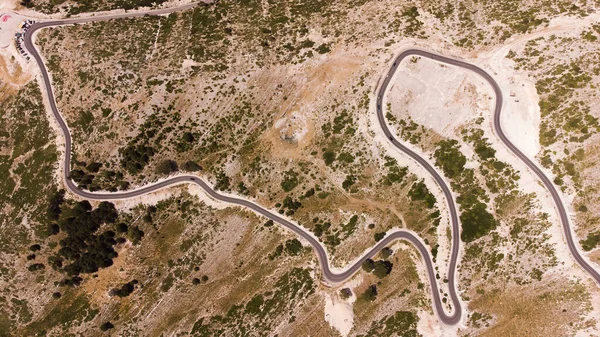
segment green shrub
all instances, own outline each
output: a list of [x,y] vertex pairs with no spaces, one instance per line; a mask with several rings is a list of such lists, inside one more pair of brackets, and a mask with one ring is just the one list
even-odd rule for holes
[[156,168],[156,173],[161,174],[169,174],[178,171],[178,166],[176,162],[172,160],[162,160]]
[[384,232],[377,232],[379,233],[375,233],[374,236],[375,241],[379,241],[383,239],[386,235],[386,233]]
[[348,153],[344,152],[340,154],[337,159],[339,161],[347,163],[352,163],[354,160],[354,156]]
[[393,253],[393,251],[392,249],[388,247],[384,247],[380,252],[382,258],[385,259],[389,258]]
[[321,44],[320,46],[315,49],[319,54],[323,54],[327,53],[331,50],[329,45],[325,44]]
[[465,242],[471,242],[485,235],[497,227],[497,223],[493,216],[486,209],[486,205],[478,201],[472,208],[463,211],[460,217],[462,228],[461,239]]
[[187,162],[183,163],[181,167],[183,171],[192,172],[201,171],[202,169],[202,167],[200,165],[193,161],[185,161]]
[[466,157],[460,152],[457,140],[443,140],[437,143],[437,148],[434,153],[434,156],[436,160],[436,166],[441,167],[447,177],[451,179],[456,177],[460,175],[463,171],[466,163]]
[[333,151],[329,150],[328,150],[323,153],[323,158],[326,165],[329,166],[334,162],[336,158],[336,155]]
[[356,180],[357,180],[356,176],[352,175],[347,175],[345,179],[342,184],[342,187],[347,191],[349,191],[350,187],[355,184]]
[[260,314],[261,312],[261,307],[263,306],[264,302],[264,298],[262,294],[259,294],[255,296],[246,304],[245,311],[245,312],[256,316]]
[[380,260],[376,262],[375,261],[373,272],[374,275],[381,279],[390,274],[391,270],[392,272],[393,264],[389,261],[384,260]]
[[409,197],[414,201],[423,201],[427,204],[428,208],[433,208],[435,204],[436,200],[435,196],[429,191],[423,180],[414,183],[408,193]]
[[378,294],[376,285],[370,285],[362,295],[362,298],[367,301],[374,301],[376,298],[377,294]]
[[374,261],[371,259],[366,259],[362,264],[362,269],[367,272],[369,273],[372,272],[375,266]]
[[114,326],[111,322],[107,322],[103,323],[100,327],[100,330],[103,331],[107,331],[115,327]]
[[350,288],[344,288],[340,290],[340,297],[344,300],[346,300],[352,296],[352,292]]
[[130,226],[128,229],[128,235],[130,239],[134,245],[137,245],[144,235],[145,233],[141,230],[140,230],[138,226]]
[[586,239],[585,240],[581,240],[580,243],[585,251],[589,251],[595,248],[600,242],[600,232],[598,233],[589,233]]
[[292,170],[291,170],[284,172],[284,176],[282,181],[281,184],[282,189],[286,192],[289,192],[293,190],[298,184],[299,183],[298,174]]
[[293,240],[287,240],[285,243],[285,250],[287,254],[293,256],[297,256],[302,250],[302,245],[299,240],[295,239],[291,239]]
[[485,161],[495,157],[495,153],[496,151],[492,148],[486,143],[482,142],[475,147],[475,151],[481,159]]

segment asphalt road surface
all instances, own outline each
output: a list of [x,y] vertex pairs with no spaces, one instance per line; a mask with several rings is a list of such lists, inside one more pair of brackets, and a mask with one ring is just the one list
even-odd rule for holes
[[339,284],[349,279],[358,271],[365,260],[374,256],[384,247],[397,240],[410,241],[420,253],[427,269],[435,311],[442,322],[448,325],[455,325],[461,320],[462,310],[456,289],[455,277],[459,246],[459,235],[460,231],[457,212],[452,193],[436,170],[425,160],[396,140],[387,126],[381,108],[384,96],[393,74],[402,60],[408,56],[421,56],[474,71],[486,79],[492,86],[496,94],[495,126],[496,131],[503,142],[538,175],[551,192],[560,213],[569,246],[578,263],[600,283],[600,275],[583,260],[573,242],[566,213],[556,189],[541,171],[510,142],[503,133],[499,121],[502,105],[502,94],[497,84],[485,71],[473,65],[420,50],[408,50],[400,54],[395,60],[378,92],[377,103],[377,113],[380,124],[385,134],[394,146],[421,164],[434,178],[442,190],[449,207],[452,226],[452,249],[448,277],[448,286],[453,308],[452,314],[446,314],[442,303],[431,257],[427,248],[414,233],[404,230],[399,230],[388,235],[341,272],[335,272],[331,270],[326,250],[316,237],[288,220],[250,201],[218,193],[200,177],[193,175],[180,175],[127,192],[99,193],[80,190],[70,178],[70,157],[72,145],[70,132],[56,105],[48,73],[41,57],[33,43],[32,36],[37,30],[47,27],[109,20],[113,19],[151,15],[161,15],[192,8],[201,3],[196,3],[183,6],[150,11],[145,11],[40,22],[33,24],[25,34],[24,45],[38,64],[43,82],[52,112],[62,131],[65,141],[65,154],[63,172],[64,183],[70,191],[81,197],[94,200],[116,200],[136,197],[178,184],[197,184],[211,197],[220,201],[248,208],[257,213],[280,224],[300,236],[311,245],[316,254],[322,269],[323,278],[332,285]]

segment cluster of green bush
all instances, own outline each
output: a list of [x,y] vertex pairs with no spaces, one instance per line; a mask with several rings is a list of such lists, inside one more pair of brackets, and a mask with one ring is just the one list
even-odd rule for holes
[[[471,242],[485,235],[497,227],[497,221],[492,214],[487,211],[487,205],[482,201],[487,201],[487,196],[485,190],[480,187],[476,179],[473,169],[465,169],[466,158],[460,151],[457,140],[443,140],[438,143],[434,155],[437,167],[441,167],[446,176],[453,181],[452,186],[458,193],[457,201],[461,208],[461,212],[460,219],[462,227],[461,238],[464,242]],[[485,157],[489,151],[488,150],[483,151]]]
[[302,208],[302,203],[288,195],[284,199],[282,203],[277,203],[276,202],[275,207],[279,208],[278,212],[281,214],[284,214],[288,216],[292,216],[301,206]]
[[313,230],[313,234],[314,232],[315,236],[320,237],[325,233],[327,233],[331,227],[331,223],[322,219],[317,218],[316,216],[313,220],[314,225]]
[[[487,138],[485,138],[483,130],[479,128],[467,128],[462,130],[463,140],[472,144],[482,164],[480,171],[482,173],[486,186],[491,193],[499,193],[517,188],[518,173],[510,166],[506,163],[495,158],[496,151],[492,148]],[[481,119],[476,123],[480,124],[484,121]]]
[[[351,114],[347,109],[343,109],[340,113],[336,114],[332,122],[328,122],[324,123],[321,127],[324,137],[328,138],[332,135],[353,135],[356,130],[352,127],[353,123],[353,118]],[[330,109],[334,110],[337,106],[331,106]]]
[[362,267],[363,270],[368,273],[372,273],[380,279],[382,279],[391,273],[393,265],[390,261],[385,260],[381,260],[375,261],[371,259],[368,259],[363,262]]
[[123,243],[127,240],[122,237],[117,237],[117,233],[128,233],[135,239],[140,239],[143,233],[137,226],[128,226],[122,223],[114,225],[115,231],[108,229],[100,233],[97,233],[101,226],[114,224],[119,215],[113,204],[108,202],[102,202],[94,209],[87,200],[76,202],[64,200],[64,191],[60,190],[50,197],[47,214],[50,221],[56,222],[49,225],[49,234],[57,234],[61,231],[67,234],[58,242],[60,247],[58,254],[50,257],[48,261],[53,268],[63,271],[70,276],[76,276],[83,273],[93,273],[101,269],[112,265],[112,260],[118,256],[113,246],[119,243]]
[[154,148],[150,146],[143,145],[130,142],[127,146],[119,151],[121,156],[121,163],[122,167],[126,169],[130,174],[135,175],[141,172],[149,162],[149,161],[156,152]]
[[344,234],[346,238],[353,234],[355,231],[357,227],[358,219],[358,215],[353,215],[346,224],[342,224],[341,229],[342,233]]
[[198,135],[188,131],[185,131],[182,136],[180,140],[176,143],[175,148],[178,153],[186,152],[187,151],[193,148],[193,146],[198,139]]
[[135,285],[137,285],[138,281],[134,279],[135,280],[133,280],[122,285],[121,287],[117,288],[113,288],[109,293],[111,296],[126,297],[130,295],[135,289]]
[[466,158],[460,151],[458,141],[452,139],[450,140],[443,140],[437,143],[436,149],[434,153],[434,157],[436,160],[435,164],[442,169],[446,177],[453,179],[459,176],[464,171],[464,167],[466,163]]
[[[401,138],[415,145],[421,143],[425,131],[422,125],[415,123],[409,115],[406,119],[400,119],[398,122]],[[386,114],[390,116],[386,117],[392,122],[396,120],[390,112],[389,112]],[[391,111],[391,104],[389,108]]]
[[388,168],[388,173],[383,178],[383,185],[389,186],[395,183],[399,183],[403,181],[403,179],[407,176],[408,172],[408,168],[399,166],[396,159],[386,156],[385,158],[385,162],[384,166]]
[[73,161],[76,168],[70,171],[70,177],[80,188],[92,191],[105,190],[111,191],[124,190],[129,187],[129,183],[124,180],[123,172],[106,169],[101,170],[102,166],[102,163],[94,162],[87,164],[85,162]]
[[281,186],[283,190],[283,191],[288,192],[292,191],[298,184],[299,182],[298,173],[297,173],[292,170],[287,170],[289,171],[284,172],[283,178],[281,182]]
[[134,175],[141,173],[154,155],[162,150],[165,145],[164,141],[172,129],[168,124],[168,115],[172,118],[177,118],[176,114],[171,113],[172,105],[167,108],[162,108],[154,107],[154,113],[150,115],[140,127],[137,135],[123,148],[119,149],[121,157],[121,166],[131,174]]
[[407,195],[414,201],[424,201],[428,208],[432,208],[435,206],[436,200],[435,196],[431,193],[425,184],[423,180],[415,182],[411,187]]
[[69,262],[63,269],[70,277],[82,273],[94,273],[100,268],[104,268],[112,265],[112,259],[118,255],[112,247],[117,243],[114,232],[109,230],[97,235],[96,232],[102,224],[114,223],[118,216],[118,212],[111,203],[101,202],[95,210],[88,201],[79,201],[70,207],[64,203],[61,206],[61,213],[58,221],[58,225],[61,231],[66,232],[67,236],[59,241],[60,248],[58,252],[59,257],[53,260],[53,267],[61,268],[63,259]]
[[219,171],[215,174],[216,178],[215,189],[221,191],[226,191],[230,190],[230,178],[226,175],[224,171]]
[[302,251],[303,247],[299,240],[295,239],[287,240],[284,244],[281,244],[276,247],[275,251],[268,255],[268,259],[272,260],[282,255],[283,252],[290,256],[295,256],[299,255]]

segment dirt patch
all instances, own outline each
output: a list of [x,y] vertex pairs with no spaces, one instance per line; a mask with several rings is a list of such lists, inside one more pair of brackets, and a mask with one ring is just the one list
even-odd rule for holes
[[266,134],[264,138],[273,145],[272,151],[275,156],[292,159],[298,159],[303,157],[302,150],[310,144],[315,134],[315,125],[314,120],[319,118],[322,113],[313,107],[320,105],[321,93],[330,88],[337,88],[346,86],[347,82],[361,67],[360,60],[357,56],[352,56],[339,52],[328,57],[326,61],[313,67],[308,67],[303,70],[305,75],[301,77],[300,84],[293,90],[297,92],[286,99],[290,103],[282,105],[280,111],[277,115],[270,130]]
[[31,80],[31,75],[23,72],[23,70],[19,64],[15,62],[7,61],[6,56],[2,55],[0,58],[0,102],[4,101],[8,97],[13,95],[23,86]]

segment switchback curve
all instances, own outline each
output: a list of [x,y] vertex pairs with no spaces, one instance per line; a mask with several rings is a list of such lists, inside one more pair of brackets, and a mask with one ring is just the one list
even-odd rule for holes
[[[421,56],[435,61],[469,70],[481,76],[493,89],[495,96],[495,103],[493,124],[495,133],[508,149],[528,167],[542,182],[551,195],[560,218],[565,238],[570,252],[577,263],[600,285],[600,274],[582,257],[572,235],[567,212],[559,193],[551,181],[540,168],[510,141],[502,129],[501,116],[503,101],[503,94],[497,82],[484,70],[473,64],[418,49],[408,49],[397,56],[379,92],[377,100],[377,112],[380,125],[393,144],[423,165],[436,180],[442,189],[449,204],[454,205],[450,194],[443,181],[423,159],[394,139],[386,124],[381,108],[384,94],[393,74],[403,59],[409,56]],[[456,261],[454,250],[457,246],[458,238],[453,234],[453,249],[449,273],[453,271]],[[453,223],[453,233],[459,233],[455,219],[455,207],[450,207],[451,216]],[[451,289],[452,279],[449,274],[449,284]]]

